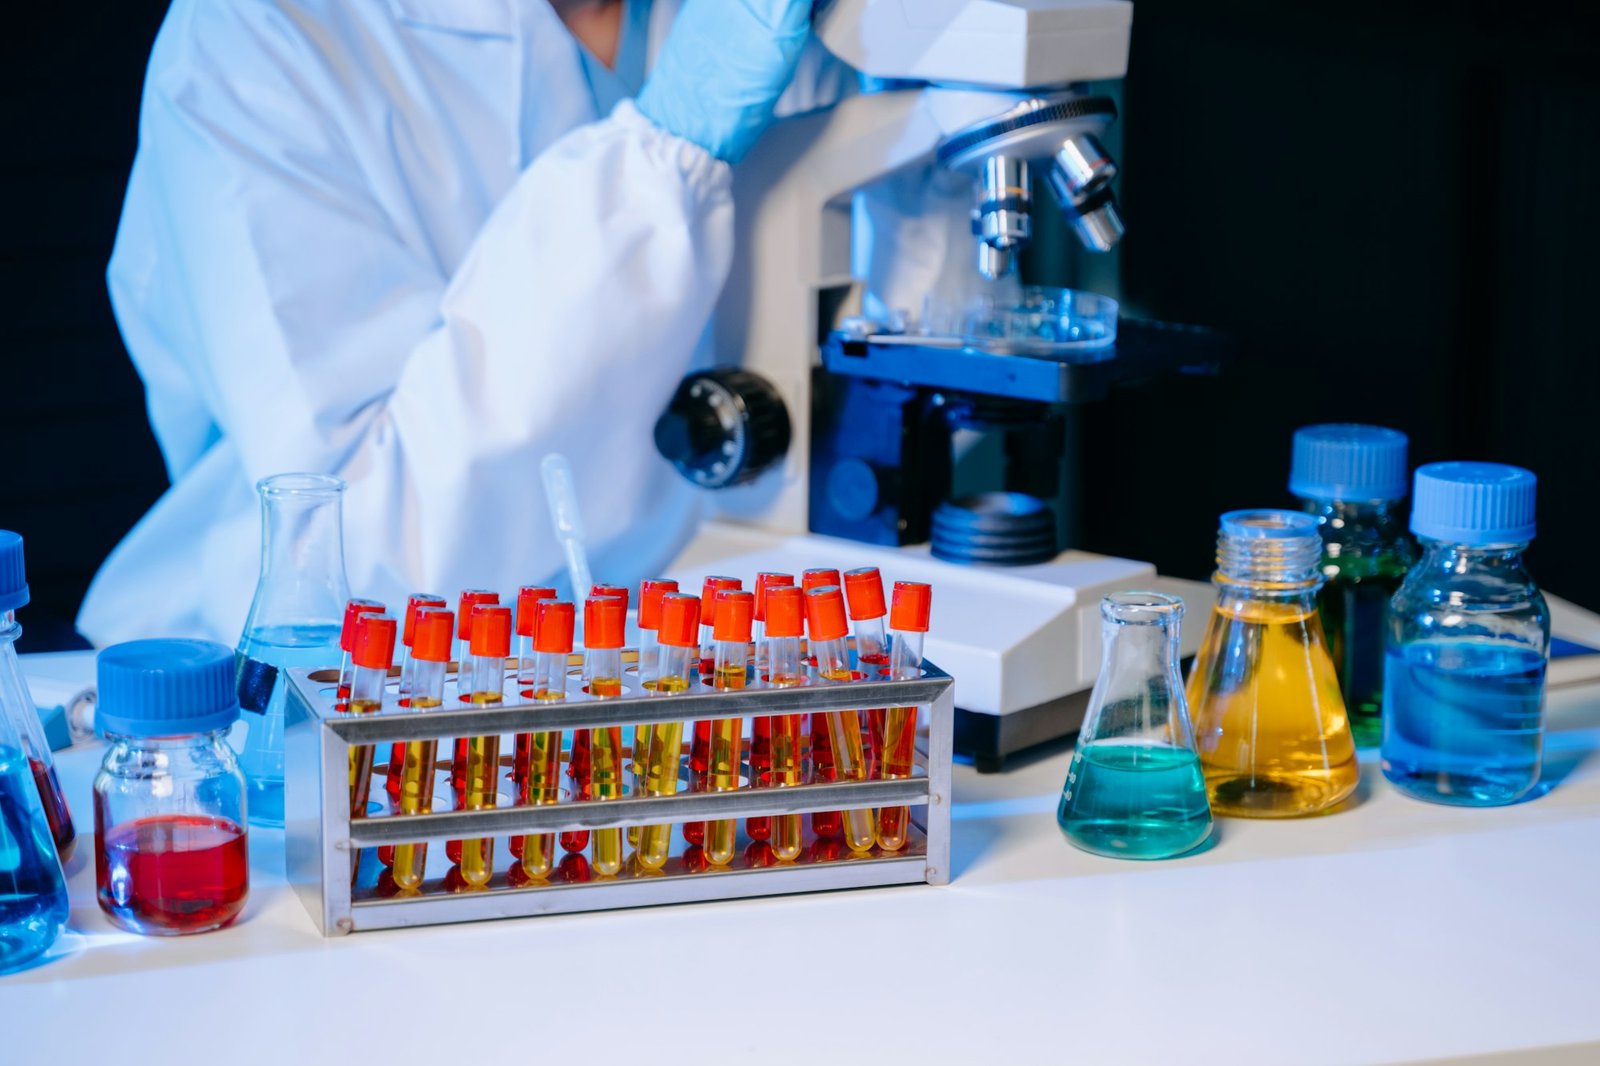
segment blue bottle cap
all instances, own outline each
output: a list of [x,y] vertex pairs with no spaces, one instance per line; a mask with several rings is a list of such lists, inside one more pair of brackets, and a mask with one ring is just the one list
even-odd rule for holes
[[236,690],[234,653],[216,642],[188,639],[148,639],[119,644],[100,652],[97,663],[98,685],[97,725],[106,732],[138,737],[172,736],[212,731],[226,727],[239,718],[240,710]]
[[1420,537],[1472,546],[1529,542],[1536,535],[1535,512],[1537,477],[1528,470],[1506,464],[1475,462],[1444,462],[1424,465],[1416,470],[1411,530]]
[[1289,490],[1297,496],[1352,501],[1398,500],[1406,496],[1408,439],[1404,433],[1389,428],[1357,424],[1324,424],[1300,428],[1294,435]]
[[30,598],[29,588],[26,580],[22,537],[18,533],[0,529],[0,612],[12,611],[27,604]]

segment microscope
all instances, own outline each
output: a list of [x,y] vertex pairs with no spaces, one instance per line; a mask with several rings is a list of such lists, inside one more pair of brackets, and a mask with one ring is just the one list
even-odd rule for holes
[[[1100,660],[1099,600],[1116,589],[1156,588],[1184,596],[1197,622],[1212,601],[1209,586],[1160,577],[1149,564],[1060,548],[1052,503],[1064,483],[1063,413],[1117,386],[1207,359],[1205,339],[1184,329],[1118,322],[1115,300],[1062,291],[1030,308],[1015,280],[1018,254],[1033,237],[1035,212],[1057,209],[1085,249],[1108,252],[1125,231],[1112,185],[1118,169],[1101,138],[1117,115],[1114,101],[1087,86],[1126,74],[1133,5],[1125,0],[836,0],[818,9],[814,32],[829,52],[880,86],[777,124],[736,171],[737,239],[733,269],[711,330],[717,366],[686,377],[656,429],[657,449],[703,490],[712,515],[672,569],[686,583],[710,574],[878,566],[887,578],[930,582],[937,591],[927,654],[956,679],[957,749],[973,755],[981,771],[1000,769],[1007,755],[1076,730]],[[951,498],[958,441],[998,436],[1004,456],[998,490]],[[1035,174],[1043,176],[1053,204],[1034,202]],[[1186,627],[1185,654],[1193,653],[1202,625]]]

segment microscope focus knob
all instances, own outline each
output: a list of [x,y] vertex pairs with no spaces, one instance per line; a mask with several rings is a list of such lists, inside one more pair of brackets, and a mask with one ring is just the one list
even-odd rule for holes
[[757,374],[734,368],[718,368],[689,375],[683,380],[668,407],[655,424],[654,437],[658,451],[696,486],[713,489],[724,488],[748,482],[782,458],[790,443],[791,429],[788,413],[777,388]]

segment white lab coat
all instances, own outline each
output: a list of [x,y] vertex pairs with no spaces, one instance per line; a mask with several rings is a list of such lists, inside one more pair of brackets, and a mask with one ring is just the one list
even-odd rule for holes
[[[646,121],[626,100],[601,120],[575,42],[544,0],[176,0],[156,43],[146,82],[137,155],[108,277],[116,316],[141,377],[173,485],[102,566],[77,622],[96,645],[147,635],[195,635],[233,642],[244,622],[259,564],[258,478],[283,471],[329,471],[346,479],[345,550],[353,592],[398,604],[409,590],[501,589],[554,576],[561,566],[537,472],[545,452],[566,452],[577,473],[596,579],[631,582],[666,565],[685,541],[697,516],[694,492],[653,452],[651,426],[693,359],[730,264],[733,209],[728,166]],[[780,111],[818,106],[845,81],[813,57]],[[653,55],[678,4],[657,0],[648,30]]]

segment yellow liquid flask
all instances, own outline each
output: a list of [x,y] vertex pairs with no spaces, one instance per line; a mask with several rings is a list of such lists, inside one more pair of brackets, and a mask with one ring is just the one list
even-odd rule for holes
[[[619,597],[595,595],[585,602],[585,687],[590,700],[617,699],[623,692],[621,652],[625,637],[627,601]],[[590,730],[591,794],[594,801],[614,800],[624,796],[624,765],[620,726],[607,726]],[[603,828],[592,831],[592,866],[597,875],[611,877],[621,872],[624,863],[623,832],[620,828]]]
[[1057,820],[1071,844],[1089,852],[1115,858],[1162,859],[1186,853],[1204,842],[1212,831],[1212,817],[1187,712],[1179,670],[1179,630],[1184,606],[1179,600],[1153,592],[1123,592],[1104,597],[1101,604],[1103,646],[1101,666],[1063,788]]
[[[445,608],[420,608],[415,617],[411,651],[412,683],[409,707],[413,712],[424,712],[442,707],[445,676],[450,658],[455,627],[454,613]],[[401,744],[401,784],[396,806],[400,815],[431,814],[436,773],[437,740],[421,740]],[[428,844],[419,842],[395,845],[392,872],[394,883],[404,894],[419,891],[425,875]]]
[[[701,601],[697,596],[668,592],[662,599],[660,624],[658,632],[659,658],[655,687],[651,691],[654,696],[670,697],[688,692],[693,677],[698,676],[698,641]],[[677,793],[680,769],[683,722],[666,722],[652,726],[643,764],[643,774],[636,784],[636,790],[647,797],[671,796]],[[672,824],[646,825],[640,834],[637,855],[638,866],[645,871],[659,871],[671,856]]]
[[1302,816],[1325,812],[1354,792],[1359,776],[1351,728],[1314,599],[1320,587],[1321,539],[1314,516],[1287,510],[1233,511],[1222,516],[1214,581],[1219,596],[1187,683],[1196,743],[1214,814],[1269,818]]

